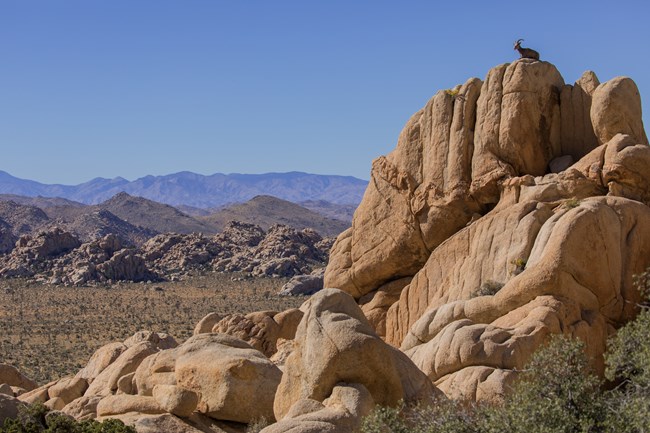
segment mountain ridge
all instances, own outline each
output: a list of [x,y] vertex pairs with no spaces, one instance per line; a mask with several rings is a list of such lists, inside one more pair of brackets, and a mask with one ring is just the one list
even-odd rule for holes
[[18,178],[0,169],[0,194],[11,194],[32,197],[58,197],[86,204],[98,204],[122,192],[174,206],[182,205],[205,209],[218,207],[231,203],[242,203],[260,195],[271,195],[287,201],[297,202],[322,200],[337,204],[356,204],[360,202],[368,182],[351,176],[313,174],[295,171],[283,173],[244,174],[240,173],[203,175],[187,171],[157,176],[149,175],[130,181],[120,177],[110,179],[98,177],[86,182],[75,185],[47,184],[31,180]]

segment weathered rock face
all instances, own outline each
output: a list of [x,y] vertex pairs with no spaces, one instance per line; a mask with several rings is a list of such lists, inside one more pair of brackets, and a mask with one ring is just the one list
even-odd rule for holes
[[375,404],[370,392],[361,384],[345,384],[341,383],[334,387],[330,396],[322,402],[311,399],[300,400],[293,405],[282,421],[263,429],[260,433],[282,433],[286,432],[305,433],[346,433],[360,430],[362,418],[371,412]]
[[378,405],[394,405],[401,400],[408,401],[425,400],[434,396],[437,391],[423,373],[400,351],[386,344],[377,336],[352,297],[342,291],[334,289],[326,289],[313,296],[300,308],[305,312],[296,333],[293,351],[286,360],[283,376],[275,396],[274,413],[278,420],[284,419],[295,404],[306,399],[322,402],[332,395],[333,390],[339,382],[362,384]]
[[325,276],[325,287],[338,287],[356,298],[378,334],[401,349],[448,395],[473,399],[499,399],[530,356],[551,334],[564,333],[583,339],[597,369],[601,369],[606,340],[619,326],[634,317],[637,298],[630,278],[650,265],[650,150],[641,119],[641,106],[637,88],[629,78],[616,78],[601,85],[593,72],[587,72],[573,85],[567,85],[552,64],[526,59],[492,69],[483,83],[475,78],[450,91],[437,93],[428,104],[408,121],[392,153],[373,162],[372,179],[350,229],[340,235],[333,247]]
[[175,349],[162,351],[146,359],[139,366],[132,379],[133,386],[130,390],[144,396],[153,396],[156,388],[174,386],[193,392],[200,396],[196,405],[199,412],[216,419],[243,422],[247,423],[262,417],[273,419],[273,397],[281,376],[281,371],[262,354],[243,341],[231,336],[222,334],[197,334]]

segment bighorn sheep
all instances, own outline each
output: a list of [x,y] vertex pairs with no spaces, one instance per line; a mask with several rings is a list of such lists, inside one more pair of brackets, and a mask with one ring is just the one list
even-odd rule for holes
[[533,49],[521,47],[521,43],[524,39],[520,39],[515,42],[514,46],[514,50],[517,50],[520,54],[521,58],[527,58],[537,60],[539,60],[539,53]]

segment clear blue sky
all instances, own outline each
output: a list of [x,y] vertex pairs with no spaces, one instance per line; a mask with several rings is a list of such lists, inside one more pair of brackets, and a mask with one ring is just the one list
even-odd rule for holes
[[517,59],[511,44],[518,37],[559,68],[567,83],[573,83],[586,69],[594,70],[602,82],[619,74],[634,77],[643,97],[646,126],[650,99],[650,8],[645,1],[399,1],[163,0],[0,0],[0,168],[14,175],[49,183],[77,184],[98,176],[134,178],[188,170],[204,174],[219,172],[256,173],[293,170],[368,178],[372,159],[393,149],[402,126],[438,89],[449,88],[473,76],[484,78],[490,67]]

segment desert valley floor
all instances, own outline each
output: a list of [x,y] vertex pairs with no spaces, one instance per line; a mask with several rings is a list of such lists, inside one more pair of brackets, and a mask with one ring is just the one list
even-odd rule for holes
[[34,283],[24,279],[3,280],[0,285],[0,328],[4,331],[0,337],[0,360],[16,367],[39,383],[45,383],[76,372],[84,366],[96,349],[110,342],[124,340],[141,329],[168,333],[180,342],[192,335],[193,328],[200,319],[210,312],[225,314],[270,310],[280,311],[299,306],[305,299],[301,297],[278,296],[277,292],[287,280],[283,278],[243,278],[241,274],[209,273],[188,278],[182,281],[150,283],[122,283],[97,287],[68,287]]

